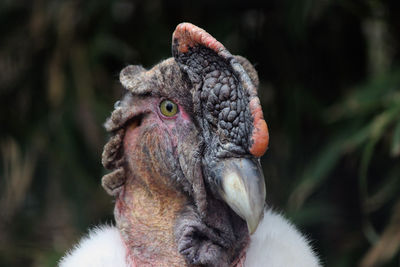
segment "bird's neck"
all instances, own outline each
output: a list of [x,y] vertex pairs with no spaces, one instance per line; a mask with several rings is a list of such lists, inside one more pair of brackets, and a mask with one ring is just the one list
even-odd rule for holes
[[[125,132],[123,147],[125,162],[125,183],[116,200],[115,211],[115,219],[127,249],[127,260],[131,266],[187,266],[185,258],[178,252],[182,251],[182,245],[186,238],[193,239],[192,247],[198,243],[202,245],[204,236],[199,236],[199,232],[206,231],[209,235],[207,240],[227,247],[227,251],[221,257],[235,263],[238,267],[244,255],[245,247],[248,242],[247,226],[237,219],[235,223],[228,221],[234,215],[216,199],[208,199],[209,209],[206,221],[200,220],[196,214],[187,218],[181,214],[190,204],[189,197],[176,188],[176,182],[172,178],[175,166],[169,160],[169,154],[172,150],[167,139],[157,137],[163,134],[155,135],[145,129],[141,131],[133,123]],[[182,226],[187,226],[188,231],[176,232],[177,223]],[[228,245],[221,241],[222,236],[235,243]],[[178,248],[176,237],[180,240],[180,251]],[[200,230],[195,227],[201,225],[204,229]],[[223,213],[223,219],[218,217]],[[208,253],[207,248],[204,254]]]
[[[143,266],[188,266],[185,260],[178,250],[174,234],[174,227],[175,221],[186,202],[186,197],[182,194],[173,190],[159,190],[156,198],[139,180],[129,179],[116,202],[115,209],[115,217],[127,250],[127,261],[130,267]],[[247,244],[236,260],[232,263],[231,267],[244,267],[244,263],[246,256]]]
[[[133,177],[129,177],[124,188],[116,202],[115,211],[115,218],[127,248],[128,262],[131,262],[133,266],[186,266],[184,258],[179,254],[174,235],[174,227],[175,219],[186,202],[185,196],[179,192],[173,189],[157,188],[157,183],[153,183],[151,189],[140,180]],[[158,177],[146,178],[153,179]]]

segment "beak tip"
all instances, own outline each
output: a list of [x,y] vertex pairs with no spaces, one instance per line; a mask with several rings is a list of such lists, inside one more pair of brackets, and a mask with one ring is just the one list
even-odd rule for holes
[[263,216],[263,209],[258,212],[259,216],[251,218],[251,217],[246,220],[249,233],[250,233],[250,235],[254,234],[254,233],[257,229],[261,220],[262,220]]
[[253,234],[256,230],[263,215],[266,191],[264,177],[259,163],[246,159],[235,159],[233,160],[228,160],[222,163],[221,162],[220,175],[221,183],[220,194],[225,201],[233,210],[239,216],[246,221],[249,233]]
[[248,222],[247,223],[248,230],[250,235],[254,234],[254,233],[256,230],[258,226],[259,225],[253,225]]

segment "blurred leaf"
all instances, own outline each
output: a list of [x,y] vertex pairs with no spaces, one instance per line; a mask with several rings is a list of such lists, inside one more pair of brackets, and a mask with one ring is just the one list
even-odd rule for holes
[[303,207],[301,211],[289,210],[286,215],[292,221],[297,225],[302,227],[319,224],[324,223],[332,223],[332,218],[334,218],[336,214],[336,210],[330,203],[316,202],[310,202]]
[[392,216],[389,223],[386,227],[379,239],[369,250],[363,258],[360,263],[360,267],[367,267],[380,266],[394,257],[399,250],[400,246],[400,200],[397,201],[392,213]]
[[360,190],[363,202],[367,197],[368,199],[367,176],[368,168],[376,145],[381,138],[386,129],[390,126],[390,124],[395,122],[396,119],[400,117],[400,105],[392,108],[379,115],[375,116],[372,121],[369,125],[369,140],[364,148],[363,155],[362,153],[361,161],[359,179]]
[[289,207],[297,209],[302,206],[304,202],[328,177],[329,173],[344,154],[348,153],[366,142],[361,160],[359,176],[359,186],[364,199],[368,197],[367,180],[367,173],[369,164],[374,151],[375,146],[385,132],[387,128],[400,119],[400,105],[397,96],[397,91],[393,91],[394,85],[398,86],[400,79],[400,73],[396,72],[386,76],[391,80],[379,78],[378,80],[373,80],[372,84],[357,90],[343,101],[331,108],[329,113],[336,113],[337,117],[335,119],[339,123],[344,120],[351,118],[360,120],[359,116],[363,117],[379,108],[386,108],[383,112],[375,116],[364,124],[358,129],[351,130],[347,127],[341,127],[342,130],[338,131],[336,139],[329,142],[313,160],[311,160],[300,179],[300,183],[292,193],[289,199]]
[[392,139],[391,154],[392,156],[396,157],[400,156],[400,120],[399,120],[396,125],[393,135]]
[[375,189],[373,193],[370,193],[370,196],[365,200],[364,204],[364,208],[367,213],[371,213],[381,208],[382,206],[395,197],[399,190],[400,186],[400,166],[395,166],[390,172],[388,176],[381,180],[380,185],[375,185],[374,189]]
[[304,172],[304,173],[299,179],[300,183],[293,191],[289,198],[288,205],[289,209],[293,209],[297,210],[302,206],[304,202],[324,180],[328,177],[327,175],[337,163],[339,161],[342,150],[342,140],[333,143],[325,148],[318,156],[313,159]]
[[355,118],[361,118],[366,117],[378,109],[393,103],[395,101],[399,104],[400,92],[400,70],[396,70],[385,74],[368,82],[368,83],[360,87],[354,89],[341,101],[340,101],[328,109],[326,115],[325,115],[329,122],[335,122],[346,119]]
[[1,215],[0,224],[0,228],[3,228],[1,224],[4,223],[8,223],[13,217],[26,198],[26,196],[33,179],[33,175],[36,163],[36,157],[32,152],[24,153],[22,152],[19,144],[12,138],[8,138],[5,140],[1,140],[0,145],[0,154],[2,161],[2,172],[0,172],[0,177],[2,177],[1,185],[0,208]]

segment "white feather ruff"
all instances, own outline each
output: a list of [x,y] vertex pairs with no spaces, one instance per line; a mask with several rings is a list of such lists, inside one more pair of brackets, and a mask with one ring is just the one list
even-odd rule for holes
[[245,267],[295,267],[315,267],[320,266],[319,261],[306,238],[301,235],[301,234],[293,225],[280,215],[269,209],[264,212],[264,218],[260,223],[256,231],[251,237],[251,241],[246,256]]
[[126,260],[126,250],[118,229],[113,226],[101,226],[93,229],[89,232],[88,236],[84,237],[75,247],[62,258],[59,264],[60,267],[128,267]]
[[[256,231],[251,237],[251,241],[246,256],[245,267],[316,267],[320,266],[319,261],[308,242],[295,227],[280,215],[270,210],[266,210],[263,219],[260,223]],[[102,226],[91,230],[88,236],[82,239],[79,244],[62,258],[59,265],[61,267],[128,267],[126,260],[126,249],[119,233],[116,227],[108,226]]]

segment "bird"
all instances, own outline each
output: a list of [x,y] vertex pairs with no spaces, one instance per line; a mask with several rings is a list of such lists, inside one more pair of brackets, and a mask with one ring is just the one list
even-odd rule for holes
[[111,171],[102,178],[102,185],[107,193],[115,197],[114,219],[116,225],[105,225],[94,228],[60,260],[59,267],[80,266],[176,266],[243,267],[266,266],[273,267],[308,266],[321,266],[320,260],[307,238],[279,212],[266,205],[266,188],[260,158],[268,148],[269,134],[258,95],[259,78],[254,67],[245,57],[233,55],[218,41],[205,30],[185,21],[177,26],[172,37],[172,57],[162,61],[148,70],[139,65],[129,65],[120,72],[120,81],[125,92],[121,100],[115,103],[113,112],[104,125],[111,136],[103,149],[102,164]]

